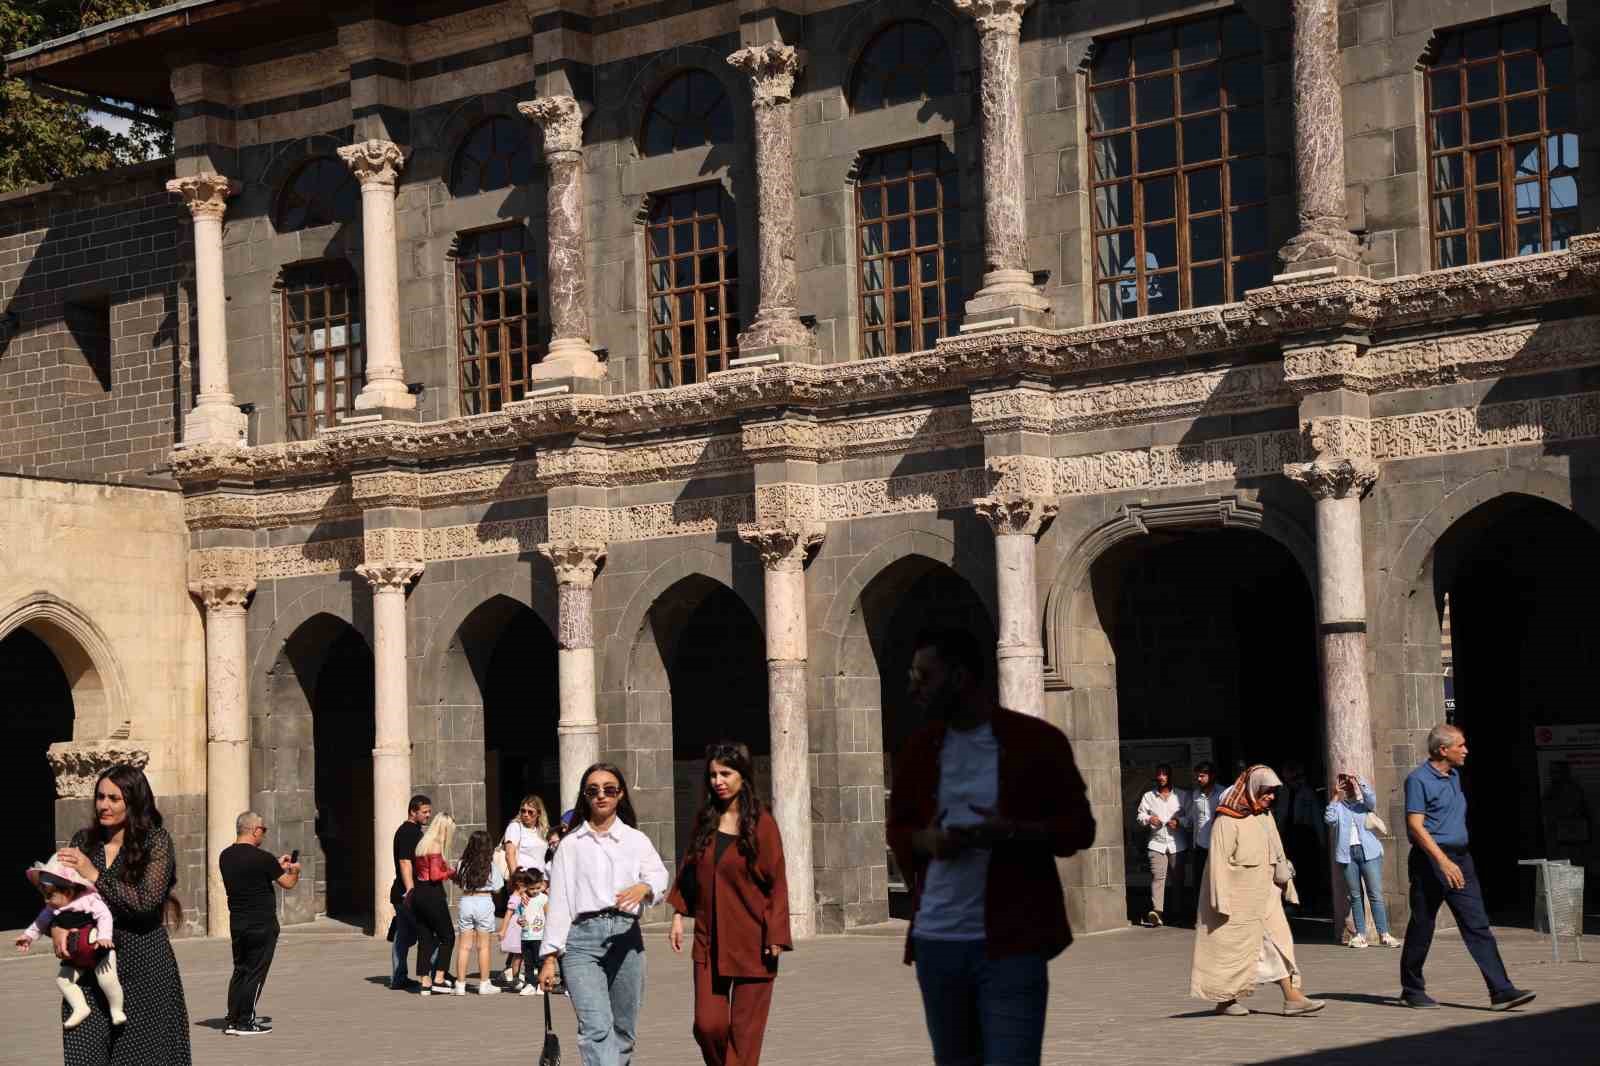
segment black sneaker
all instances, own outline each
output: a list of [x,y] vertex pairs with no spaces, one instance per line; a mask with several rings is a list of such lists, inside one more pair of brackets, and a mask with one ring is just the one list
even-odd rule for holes
[[257,1020],[234,1024],[225,1029],[225,1035],[237,1035],[241,1036],[264,1035],[272,1032],[272,1027]]
[[1437,1001],[1423,992],[1410,992],[1402,994],[1400,1001],[1402,1005],[1415,1009],[1439,1009],[1440,1005]]
[[1491,1009],[1498,1011],[1505,1011],[1531,1002],[1535,997],[1537,993],[1517,989],[1513,987],[1491,995]]

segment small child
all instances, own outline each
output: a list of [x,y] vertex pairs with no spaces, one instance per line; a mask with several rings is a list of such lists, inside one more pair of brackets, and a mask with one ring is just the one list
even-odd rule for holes
[[44,907],[29,927],[14,941],[19,952],[27,952],[38,938],[54,926],[66,930],[86,930],[74,945],[69,938],[69,959],[62,961],[56,981],[71,1012],[62,1024],[65,1029],[77,1028],[92,1012],[78,980],[83,972],[91,969],[107,1001],[111,1023],[116,1027],[126,1023],[123,992],[117,973],[112,914],[94,886],[75,869],[60,862],[55,854],[45,864],[35,863],[25,874],[42,896]]
[[522,975],[524,960],[522,948],[523,933],[522,924],[522,910],[534,884],[534,873],[526,869],[520,869],[512,875],[509,884],[510,890],[504,915],[501,920],[499,939],[501,949],[508,956],[508,965],[504,975],[508,990],[521,992],[525,984]]
[[[548,903],[547,884],[544,874],[539,871],[531,871],[532,882],[520,913],[521,933],[521,948],[526,972],[536,977],[539,966],[539,955],[544,932],[546,909]],[[527,983],[518,992],[522,995],[543,995],[543,990],[536,979]]]

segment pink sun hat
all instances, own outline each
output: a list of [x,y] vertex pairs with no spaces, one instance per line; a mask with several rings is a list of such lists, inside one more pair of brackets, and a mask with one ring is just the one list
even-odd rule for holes
[[60,861],[58,853],[52,855],[44,864],[36,862],[24,873],[29,881],[37,888],[43,880],[47,884],[54,884],[58,887],[73,886],[85,888],[92,892],[97,890],[95,884],[84,877],[74,868]]

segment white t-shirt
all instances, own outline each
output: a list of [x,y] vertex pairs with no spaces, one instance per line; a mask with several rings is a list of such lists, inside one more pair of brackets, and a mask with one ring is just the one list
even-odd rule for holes
[[521,938],[525,941],[538,941],[543,939],[545,924],[545,915],[549,897],[545,893],[541,892],[526,900],[521,913],[525,923],[522,928]]
[[519,819],[513,819],[507,827],[502,837],[502,855],[505,843],[515,844],[517,851],[517,865],[519,869],[543,869],[543,857],[547,848],[547,842],[537,826],[527,827],[522,824]]
[[[985,909],[987,878],[991,855],[988,849],[967,849],[951,859],[935,859],[930,863],[914,926],[915,937],[951,941],[977,941],[985,938]],[[978,824],[986,819],[972,808],[994,809],[997,803],[999,746],[989,722],[971,731],[947,730],[940,755],[939,824],[947,828]]]

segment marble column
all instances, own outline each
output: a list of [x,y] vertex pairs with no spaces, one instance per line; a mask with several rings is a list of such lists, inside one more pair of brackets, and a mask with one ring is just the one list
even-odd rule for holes
[[167,191],[180,195],[192,213],[194,228],[195,283],[199,354],[199,390],[197,400],[184,422],[184,444],[214,443],[232,445],[243,443],[246,432],[246,416],[240,411],[231,389],[227,344],[225,288],[222,243],[222,223],[228,197],[238,192],[240,184],[215,173],[203,173],[167,182]]
[[1293,16],[1292,94],[1299,231],[1279,252],[1287,271],[1332,266],[1347,274],[1358,267],[1361,253],[1357,240],[1349,231],[1345,187],[1346,177],[1336,0],[1292,0]]
[[773,814],[784,844],[792,935],[807,938],[815,934],[815,902],[809,745],[806,588],[804,567],[808,554],[821,543],[824,534],[821,525],[758,525],[740,527],[740,536],[759,550],[764,563],[765,629],[769,695],[769,721]]
[[247,686],[246,604],[255,587],[255,581],[239,580],[227,582],[208,581],[191,585],[191,591],[202,602],[205,612],[206,708],[207,725],[207,819],[206,823],[207,885],[207,935],[215,937],[229,936],[230,918],[226,894],[217,863],[220,852],[236,840],[236,817],[250,808],[250,764]]
[[372,593],[375,741],[373,752],[373,891],[374,936],[385,936],[393,913],[388,893],[393,879],[392,848],[393,826],[403,817],[410,798],[412,773],[407,670],[406,589],[424,571],[422,562],[390,561],[359,566],[356,571],[369,583]]
[[974,508],[991,526],[995,535],[998,622],[997,655],[998,693],[1001,706],[1037,717],[1044,713],[1043,676],[1043,651],[1037,602],[1036,561],[1036,541],[1057,514],[1058,506],[1054,500],[1039,498],[1002,499],[990,497],[975,499]]
[[981,141],[983,175],[985,271],[982,288],[965,309],[969,320],[1008,315],[1019,324],[1045,324],[1050,314],[1050,305],[1034,283],[1028,265],[1028,239],[1026,213],[1025,135],[1022,110],[1020,60],[1020,26],[1028,0],[954,0],[956,8],[974,19],[979,34]]
[[415,410],[416,399],[408,392],[401,355],[395,199],[398,176],[405,159],[401,148],[392,142],[373,139],[338,149],[338,154],[360,180],[362,203],[365,383],[354,404],[356,411]]
[[584,769],[600,760],[599,727],[597,713],[593,624],[593,585],[597,568],[606,553],[604,544],[565,543],[539,545],[539,551],[550,559],[556,575],[558,614],[557,655],[559,716],[557,727],[561,809],[566,809],[576,798]]
[[519,112],[541,127],[547,172],[547,244],[551,339],[545,358],[529,371],[531,379],[603,377],[603,369],[591,347],[586,246],[586,203],[582,155],[582,109],[571,95],[551,95],[518,104]]
[[795,48],[776,41],[742,48],[728,57],[729,64],[751,76],[755,132],[755,166],[758,188],[759,304],[752,324],[738,338],[739,353],[747,356],[765,348],[794,349],[800,358],[816,347],[809,330],[799,320],[797,310],[795,191],[791,102],[795,78],[802,65]]

